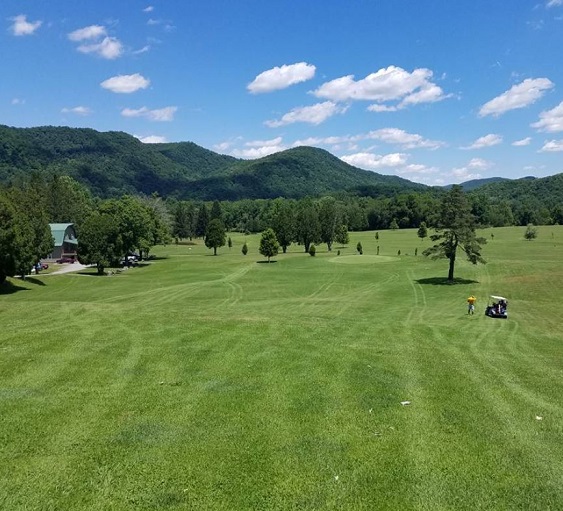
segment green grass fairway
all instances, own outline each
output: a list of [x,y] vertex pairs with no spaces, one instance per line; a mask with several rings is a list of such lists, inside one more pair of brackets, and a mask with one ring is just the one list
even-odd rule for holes
[[[295,245],[268,265],[258,253],[259,236],[232,235],[234,248],[223,247],[216,258],[202,244],[156,247],[157,260],[117,275],[97,278],[89,269],[82,274],[42,275],[23,281],[14,278],[0,292],[0,509],[5,510],[423,510],[563,510],[563,264],[563,227],[540,227],[537,241],[524,241],[524,227],[483,231],[489,242],[483,251],[489,265],[472,266],[459,257],[455,285],[444,285],[448,261],[430,261],[419,255],[431,242],[418,240],[415,229],[374,233],[351,233],[349,247],[335,246],[330,254],[320,245],[314,258]],[[509,320],[489,319],[482,314],[490,293],[509,298]],[[467,316],[466,298],[472,292],[478,298],[475,316]],[[354,249],[359,240],[365,249],[361,257]],[[245,240],[250,248],[246,257],[240,253]]]

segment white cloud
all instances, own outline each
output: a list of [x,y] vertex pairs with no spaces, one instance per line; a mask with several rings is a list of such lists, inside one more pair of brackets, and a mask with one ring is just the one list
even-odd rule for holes
[[452,169],[449,175],[455,178],[456,182],[462,182],[475,179],[478,179],[482,177],[481,173],[475,171],[481,171],[486,170],[492,167],[493,163],[489,161],[479,158],[472,158],[465,166]]
[[541,152],[559,152],[563,151],[563,140],[552,140],[550,141],[546,141],[540,151]]
[[276,146],[280,146],[283,140],[281,136],[273,139],[267,140],[259,140],[247,142],[246,141],[245,146],[250,147],[259,147]]
[[282,137],[277,137],[270,140],[260,140],[250,141],[245,143],[245,149],[234,149],[230,154],[236,157],[248,159],[254,159],[259,158],[285,150],[287,147],[283,142]]
[[531,124],[531,127],[535,128],[543,132],[556,132],[563,131],[563,100],[559,105],[550,110],[542,112],[540,115],[540,119],[538,122]]
[[408,133],[403,130],[395,128],[385,128],[369,132],[364,138],[375,140],[379,140],[389,144],[393,144],[398,145],[405,149],[423,148],[436,149],[445,145],[445,143],[443,142],[424,139],[421,135]]
[[336,136],[331,136],[327,137],[309,137],[305,139],[296,140],[292,145],[295,147],[300,146],[311,146],[328,145],[332,145],[346,143],[351,141],[351,137],[347,136],[340,137]]
[[248,91],[254,94],[265,93],[286,88],[292,85],[306,81],[314,77],[316,69],[314,65],[308,64],[305,62],[288,65],[284,65],[270,69],[259,74],[247,87]]
[[25,99],[18,98],[14,98],[11,100],[11,104],[14,105],[21,105],[25,104]]
[[546,7],[549,8],[563,5],[563,0],[548,0]]
[[540,78],[536,79],[527,79],[519,84],[515,85],[510,89],[499,96],[484,104],[479,111],[479,116],[483,117],[489,115],[497,117],[511,110],[523,108],[532,104],[542,97],[546,91],[554,87],[553,82],[546,78]]
[[93,111],[89,108],[84,106],[79,106],[71,108],[66,107],[61,110],[62,113],[72,113],[77,115],[84,116],[90,115]]
[[314,105],[305,107],[298,107],[283,115],[281,119],[277,120],[270,120],[265,122],[266,125],[270,127],[278,127],[299,122],[303,122],[316,125],[320,124],[333,115],[344,113],[348,108],[329,101],[321,103],[318,103]]
[[468,163],[466,167],[466,168],[471,169],[485,170],[488,169],[493,166],[493,163],[489,161],[479,158],[472,158]]
[[115,59],[121,56],[123,52],[123,45],[116,37],[105,37],[103,40],[97,43],[79,45],[77,49],[82,53],[88,54],[92,53],[109,60]]
[[10,28],[13,35],[18,36],[32,35],[42,24],[42,21],[28,22],[27,19],[27,15],[21,14],[9,19],[11,19],[14,22]]
[[132,93],[141,89],[145,89],[150,85],[150,81],[137,73],[130,75],[118,75],[101,82],[101,87],[116,93]]
[[388,168],[397,167],[405,165],[408,157],[408,155],[401,153],[393,153],[385,155],[379,155],[368,152],[361,152],[343,156],[339,158],[349,164],[357,167],[369,170],[377,170],[383,168]]
[[107,32],[105,26],[95,25],[92,25],[76,30],[68,34],[68,38],[72,41],[76,42],[81,41],[100,38],[106,36]]
[[151,110],[146,107],[143,107],[139,109],[132,109],[126,108],[122,110],[121,114],[125,117],[142,117],[148,119],[152,121],[163,122],[168,122],[174,120],[174,115],[178,109],[176,106],[171,106],[160,109],[155,109]]
[[503,140],[502,136],[494,134],[489,134],[479,138],[473,142],[470,146],[462,147],[462,149],[478,149],[492,146],[500,144]]
[[167,141],[166,137],[162,136],[152,135],[148,136],[144,136],[144,137],[140,136],[136,136],[141,142],[149,144],[158,143],[166,143]]
[[404,175],[412,174],[413,175],[423,175],[437,173],[439,169],[435,167],[429,167],[425,165],[421,164],[410,164],[396,171],[397,174]]
[[389,66],[369,75],[361,80],[355,81],[353,75],[344,76],[325,83],[313,92],[315,96],[336,101],[371,100],[381,103],[392,101],[400,101],[396,106],[390,106],[372,105],[368,108],[372,111],[389,111],[415,104],[440,101],[448,97],[440,87],[430,81],[433,75],[431,70],[423,68],[416,69],[411,73],[399,67]]
[[142,10],[144,11],[142,12],[152,12],[154,9],[154,7],[149,5],[150,6],[148,6]]
[[394,112],[398,110],[398,108],[394,106],[389,106],[378,104],[374,104],[369,106],[368,106],[367,110],[369,111],[376,112]]
[[150,51],[151,48],[150,45],[145,45],[145,46],[139,49],[132,52],[132,53],[136,55],[145,53],[149,51]]
[[532,139],[530,138],[532,137],[526,137],[526,138],[519,140],[516,141],[511,144],[513,146],[519,147],[524,146],[526,146],[530,144]]

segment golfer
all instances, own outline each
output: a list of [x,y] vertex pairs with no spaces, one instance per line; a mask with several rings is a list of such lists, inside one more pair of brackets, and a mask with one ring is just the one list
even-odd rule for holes
[[470,295],[467,300],[468,306],[468,314],[473,315],[475,310],[475,306],[476,298],[474,295]]

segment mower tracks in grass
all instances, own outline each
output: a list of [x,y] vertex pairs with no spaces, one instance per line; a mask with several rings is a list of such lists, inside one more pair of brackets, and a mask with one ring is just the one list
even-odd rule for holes
[[406,324],[425,322],[425,317],[427,306],[427,301],[425,292],[423,287],[420,283],[416,281],[413,271],[408,271],[406,274],[407,279],[412,289],[413,302],[405,321]]

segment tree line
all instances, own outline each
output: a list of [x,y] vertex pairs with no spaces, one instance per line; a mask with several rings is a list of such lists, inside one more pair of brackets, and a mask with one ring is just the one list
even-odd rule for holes
[[[214,253],[226,243],[226,231],[254,233],[271,229],[283,253],[293,243],[300,244],[306,253],[314,245],[324,243],[330,252],[333,243],[347,244],[349,231],[420,228],[423,223],[430,228],[440,227],[440,211],[444,200],[452,191],[399,193],[391,198],[360,197],[343,194],[318,198],[290,199],[263,199],[219,202],[183,201],[162,198],[155,194],[148,196],[126,195],[118,199],[101,199],[92,195],[88,189],[69,176],[41,174],[37,172],[21,178],[8,187],[0,187],[0,282],[8,276],[26,273],[39,260],[52,252],[53,246],[48,223],[74,223],[79,240],[79,257],[82,262],[96,265],[100,274],[107,267],[117,264],[128,252],[138,251],[146,255],[154,245],[176,240],[202,238]],[[563,207],[543,205],[523,201],[515,208],[506,200],[495,201],[482,195],[462,193],[460,187],[453,187],[463,194],[465,204],[475,227],[521,225],[549,223],[563,223]]]

